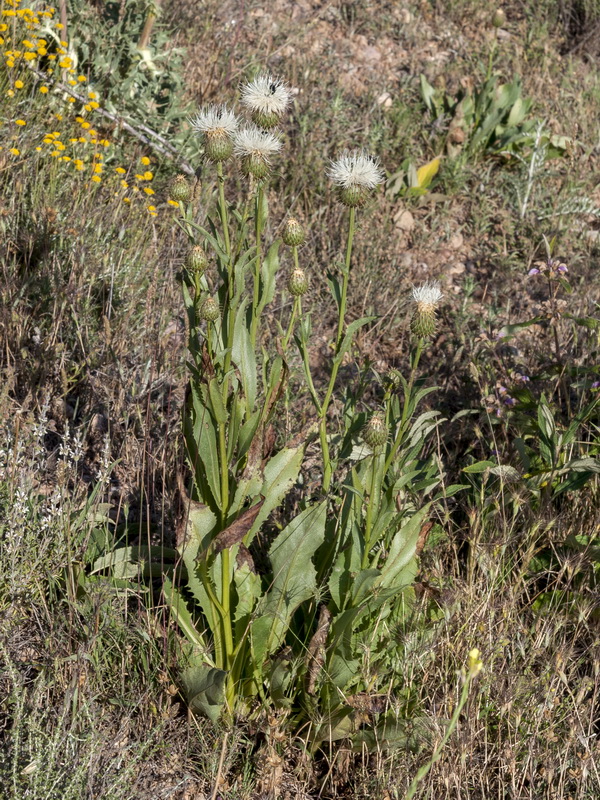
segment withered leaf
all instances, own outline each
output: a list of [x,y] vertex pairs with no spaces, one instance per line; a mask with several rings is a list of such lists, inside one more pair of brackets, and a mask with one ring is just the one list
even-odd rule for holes
[[240,542],[252,526],[259,513],[261,508],[265,501],[264,497],[260,502],[245,511],[225,529],[218,534],[212,542],[212,546],[215,554]]

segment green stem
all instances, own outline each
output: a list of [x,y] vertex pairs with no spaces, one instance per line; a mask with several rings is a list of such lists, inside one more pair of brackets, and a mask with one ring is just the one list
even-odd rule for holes
[[229,489],[228,466],[227,454],[226,433],[226,424],[219,424],[219,443],[221,490],[221,521],[222,529],[226,528],[226,524],[229,502]]
[[255,220],[256,255],[253,294],[253,303],[251,329],[251,342],[253,349],[256,345],[256,339],[258,320],[258,306],[260,298],[260,281],[261,271],[262,249],[261,241],[262,237],[262,220],[263,187],[262,183],[259,183],[256,199]]
[[295,325],[296,319],[298,315],[298,309],[300,298],[298,297],[294,297],[292,312],[289,323],[287,331],[282,342],[282,349],[285,354],[288,347],[289,341],[293,332]]
[[362,563],[362,569],[366,569],[368,566],[371,543],[372,521],[376,490],[376,484],[377,470],[379,459],[379,455],[374,455],[371,466],[372,472],[369,498],[367,508],[365,529],[364,548]]
[[[310,394],[318,414],[320,415],[321,411],[321,405],[313,382],[308,356],[307,342],[303,340],[302,354],[304,367]],[[299,318],[302,318],[302,302],[301,298],[298,298],[298,310]]]
[[[227,206],[225,198],[224,187],[225,182],[222,162],[217,162],[217,167],[219,198],[219,213],[222,225],[228,263],[227,264],[228,288],[227,331],[226,352],[224,366],[224,372],[226,376],[231,366],[231,355],[233,344],[233,340],[235,321],[235,310],[233,307],[233,301],[235,294],[235,281],[229,230]],[[227,379],[224,380],[224,397],[226,397],[227,391]],[[225,308],[223,312],[225,315]]]
[[405,393],[403,411],[396,438],[384,465],[384,475],[387,473],[395,457],[405,432],[406,426],[409,420],[409,414],[411,406],[411,397],[418,367],[424,344],[424,338],[419,338],[411,367],[411,372]]
[[411,800],[414,796],[422,779],[427,775],[431,768],[441,757],[442,751],[456,727],[460,715],[468,697],[471,680],[471,675],[467,674],[464,683],[460,699],[451,719],[445,734],[443,738],[436,748],[430,760],[418,770],[416,775],[411,784],[403,800]]
[[349,217],[349,225],[344,274],[341,294],[334,360],[325,398],[321,406],[319,431],[323,460],[323,489],[326,493],[330,487],[333,471],[327,439],[327,430],[326,417],[333,393],[335,383],[341,362],[341,358],[338,358],[343,337],[347,300],[347,296],[350,272],[352,249],[355,230],[355,223],[356,209],[351,207]]
[[219,212],[223,229],[223,233],[225,244],[226,252],[228,259],[228,268],[230,271],[232,267],[231,260],[231,247],[229,233],[229,228],[227,208],[225,197],[224,188],[225,179],[224,178],[222,161],[217,162],[218,185],[219,197]]

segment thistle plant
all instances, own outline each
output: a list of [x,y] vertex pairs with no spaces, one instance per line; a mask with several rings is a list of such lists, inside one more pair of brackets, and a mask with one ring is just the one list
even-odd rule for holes
[[[296,218],[286,218],[281,240],[268,241],[268,175],[284,149],[281,136],[263,128],[282,118],[290,98],[283,84],[270,76],[257,79],[241,89],[242,104],[251,111],[252,124],[239,123],[234,112],[222,107],[204,109],[192,122],[202,137],[208,167],[204,185],[213,180],[215,207],[203,225],[192,194],[178,191],[179,224],[189,243],[180,279],[187,318],[189,387],[183,415],[183,431],[190,476],[184,541],[179,550],[181,565],[166,570],[163,594],[190,647],[190,664],[181,678],[191,708],[214,719],[263,714],[276,707],[296,729],[309,723],[311,744],[361,733],[356,707],[346,699],[354,693],[377,690],[361,668],[362,654],[369,647],[371,668],[390,666],[391,634],[381,619],[401,620],[412,598],[411,585],[417,572],[417,549],[422,548],[441,475],[439,464],[423,450],[428,437],[442,421],[435,409],[416,415],[417,406],[429,392],[418,375],[420,355],[435,329],[435,310],[442,297],[436,284],[415,289],[415,317],[411,325],[413,346],[409,376],[398,373],[383,386],[380,408],[365,410],[356,392],[340,390],[339,370],[358,330],[372,322],[372,316],[346,323],[356,218],[384,178],[378,160],[363,151],[345,152],[327,170],[347,217],[344,265],[328,279],[339,314],[331,342],[333,356],[327,377],[313,375],[310,364],[311,312],[302,306],[309,294],[310,274],[301,261],[305,232]],[[299,480],[309,439],[284,442],[277,421],[292,369],[299,369],[312,410],[311,427],[320,447],[320,486],[308,495]],[[237,159],[247,180],[247,196],[238,209],[226,202],[224,163],[231,157]],[[271,334],[267,311],[278,290],[291,295],[291,311],[285,328]],[[381,717],[380,726],[388,738],[406,735],[392,712]],[[291,262],[289,270],[279,269],[280,245]],[[258,532],[271,544],[265,557],[257,543]],[[283,502],[294,485],[298,503]],[[277,511],[278,526],[269,521]]]

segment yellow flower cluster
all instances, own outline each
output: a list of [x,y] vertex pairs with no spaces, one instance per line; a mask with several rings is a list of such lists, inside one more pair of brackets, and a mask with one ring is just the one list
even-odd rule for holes
[[[11,120],[15,127],[7,151],[16,157],[26,155],[27,149],[24,138],[27,121],[22,112],[24,95],[34,101],[31,92],[35,90],[55,102],[67,102],[77,116],[66,120],[68,130],[46,132],[40,141],[29,139],[36,153],[50,156],[84,174],[91,184],[100,184],[109,173],[105,168],[103,150],[112,143],[100,133],[88,119],[100,106],[97,93],[89,88],[85,97],[80,96],[88,77],[76,72],[73,56],[69,55],[68,42],[59,38],[63,26],[55,21],[56,9],[52,7],[34,10],[20,7],[22,0],[4,0],[0,16],[0,47],[4,57],[8,80],[7,98],[18,100],[19,118]],[[151,196],[156,194],[150,184],[155,174],[147,168],[151,163],[149,157],[144,156],[139,160],[143,169],[115,167],[119,190],[114,193],[126,203],[130,203],[133,196]],[[136,183],[131,186],[125,178],[130,171],[134,175]],[[149,215],[156,216],[158,212],[154,205],[147,205]],[[63,121],[63,114],[54,112],[53,119]],[[59,82],[63,85],[50,95],[52,88]],[[73,107],[80,102],[78,113]],[[48,84],[43,80],[46,75]]]

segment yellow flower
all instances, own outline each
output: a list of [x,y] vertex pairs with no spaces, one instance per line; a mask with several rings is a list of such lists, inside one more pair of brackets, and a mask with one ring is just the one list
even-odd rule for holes
[[95,109],[99,108],[99,103],[93,101],[88,104],[90,109]]
[[102,180],[100,176],[98,175],[93,175],[91,179],[93,182],[97,183],[101,183]]
[[43,149],[42,148],[38,146],[34,149],[39,152]]
[[77,85],[77,81],[70,79],[68,82],[68,83],[70,86],[74,86]]
[[52,54],[48,54],[48,59],[52,61],[56,60],[57,57],[56,54],[50,53]]
[[63,40],[61,40],[60,43],[61,46],[64,47],[68,47],[68,42]]
[[86,130],[90,128],[91,127],[90,123],[86,122],[82,122],[84,123],[81,123],[81,127]]
[[43,47],[39,47],[37,51],[38,55],[43,56],[47,55],[47,50],[46,48],[42,46]]
[[6,62],[6,66],[10,68],[14,67],[14,62],[15,61],[9,60]]
[[70,103],[75,103],[76,101],[77,100],[73,97],[70,97],[66,100]]
[[10,151],[10,153],[16,156],[20,155],[20,151],[16,148],[11,148]]
[[149,187],[145,187],[144,190],[144,192],[148,195],[154,195],[155,193],[153,189]]
[[129,203],[131,202],[130,198],[126,197],[124,197],[122,202]]
[[144,175],[140,174],[136,174],[135,176],[138,180],[142,181],[145,180]]
[[62,30],[64,27],[62,23],[56,23],[56,26],[57,30]]
[[98,96],[95,92],[91,91],[88,92],[89,97],[93,100],[96,100]]
[[36,59],[36,53],[30,52],[26,52],[24,55],[24,59],[27,61],[32,61]]
[[39,90],[41,94],[47,94],[49,90],[47,86],[41,86]]
[[8,97],[14,97],[15,92],[11,89],[9,89],[6,93]]
[[126,170],[125,169],[121,167],[118,167],[114,170],[119,174],[125,174],[126,172]]
[[78,141],[81,143],[86,143],[87,141],[88,140],[84,137],[79,137]]
[[169,205],[176,207],[174,208],[179,208],[179,203],[176,201],[169,199],[167,201]]
[[128,182],[124,180],[121,180],[120,183],[121,187],[125,189],[127,189],[129,186]]
[[110,141],[106,139],[102,139],[99,143],[104,147],[109,147],[110,145]]
[[72,161],[70,160],[72,159],[68,156],[62,156],[61,159],[62,160],[66,162]]
[[46,144],[53,144],[53,139],[47,136],[43,139],[43,143]]
[[82,75],[79,75],[77,79],[80,83],[86,82],[87,80],[86,76]]
[[26,125],[26,121],[21,119],[17,119],[19,120],[15,120],[15,124],[21,126],[21,127]]
[[20,80],[16,80],[14,84],[14,85],[16,89],[20,89],[24,88],[24,83]]
[[51,152],[51,156],[56,157],[60,156],[60,152],[59,150],[55,150]]
[[483,668],[483,663],[480,657],[481,654],[478,648],[474,648],[469,652],[468,662],[468,666],[469,674],[474,678]]
[[92,108],[90,104],[86,104],[85,106],[84,104],[84,109],[89,112],[90,110],[91,112]]
[[78,115],[75,119],[75,121],[79,123],[83,123],[85,121],[83,117],[79,116]]
[[141,163],[145,166],[151,165],[150,164],[150,159],[147,157],[145,156],[141,158]]
[[153,179],[153,173],[150,171],[146,171],[143,176],[145,180],[149,181]]
[[103,168],[101,164],[96,164],[94,167],[94,172],[99,174],[103,172],[102,171]]
[[72,62],[69,56],[66,57],[60,60],[59,65],[62,68],[66,69],[72,66]]
[[77,138],[71,138],[69,139],[70,143],[76,143],[80,140]]
[[97,136],[97,132],[95,129],[91,129],[90,127],[89,131],[89,135],[92,136]]

